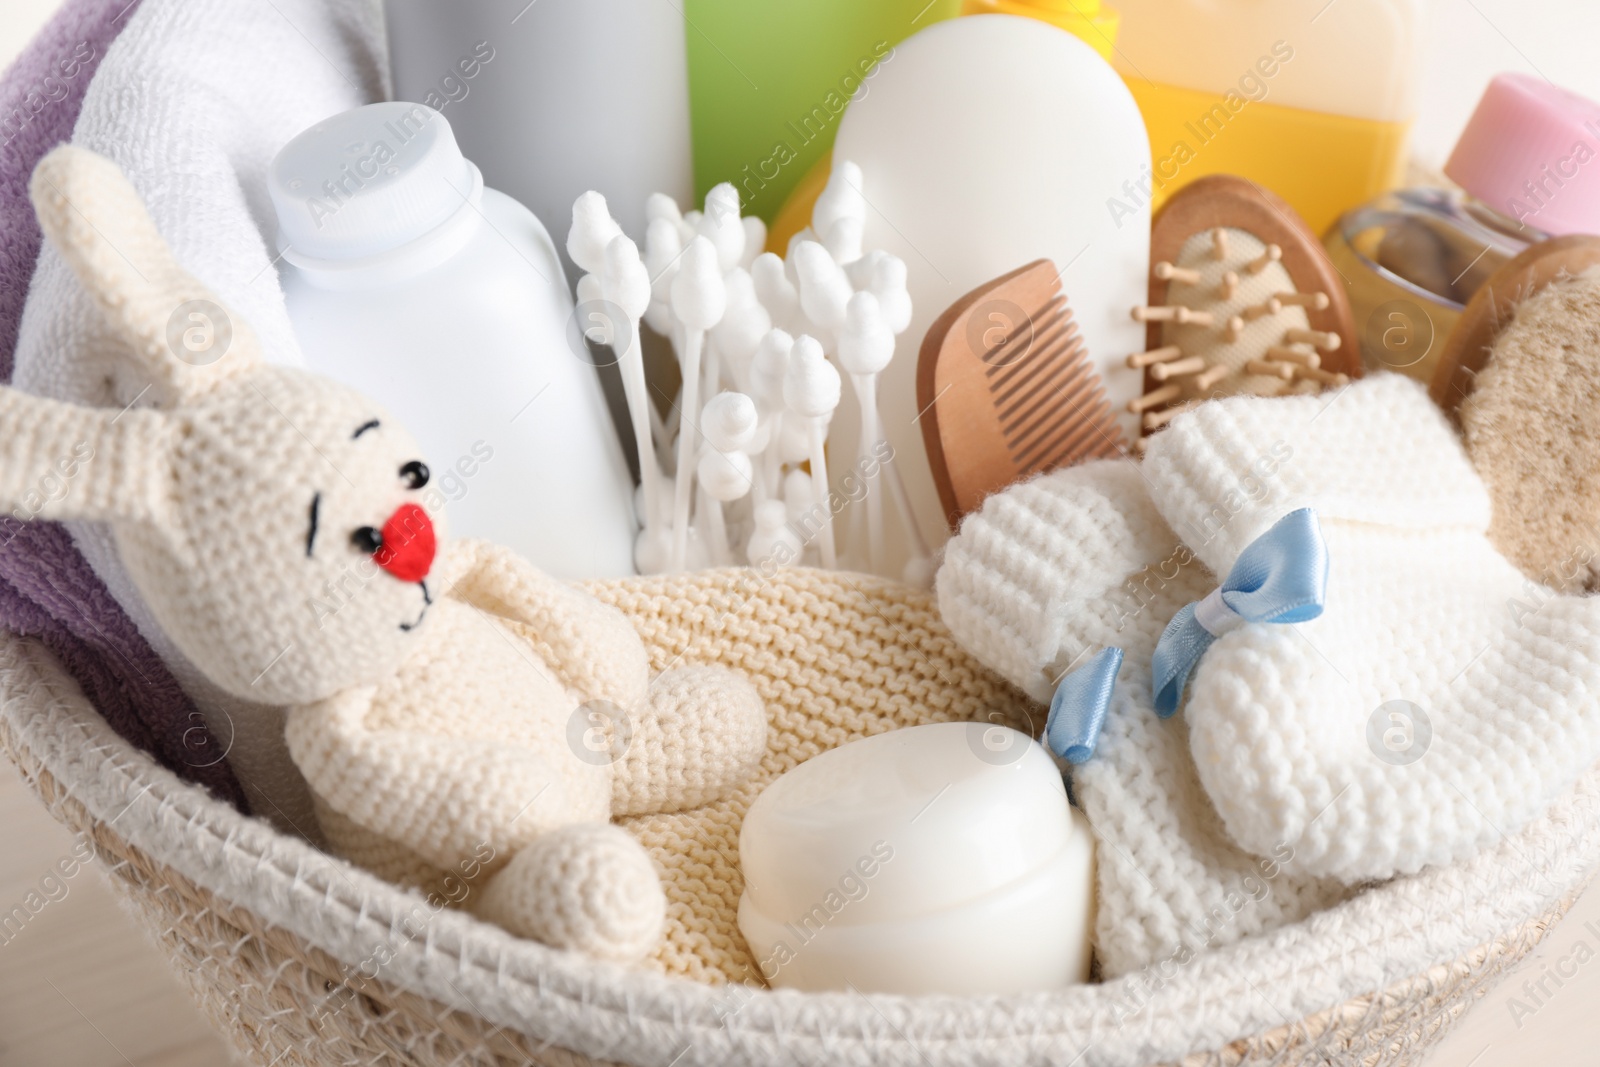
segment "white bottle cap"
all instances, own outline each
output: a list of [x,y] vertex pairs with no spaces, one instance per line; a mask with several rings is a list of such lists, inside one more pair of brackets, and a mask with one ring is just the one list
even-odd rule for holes
[[348,261],[379,255],[423,237],[450,220],[481,192],[482,180],[477,168],[462,155],[446,118],[427,106],[403,102],[386,102],[360,107],[331,117],[297,135],[280,150],[270,166],[268,186],[280,225],[281,240],[293,259]]

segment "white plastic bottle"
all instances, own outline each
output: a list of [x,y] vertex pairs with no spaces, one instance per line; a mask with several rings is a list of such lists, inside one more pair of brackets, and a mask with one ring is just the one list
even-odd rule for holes
[[515,549],[539,567],[568,579],[633,574],[632,482],[595,373],[573,331],[573,306],[554,244],[539,220],[512,198],[484,186],[480,172],[459,150],[447,120],[429,107],[396,102],[370,105],[332,117],[292,139],[272,162],[268,186],[279,218],[283,282],[288,308],[309,367],[360,389],[393,413],[416,436],[432,469],[430,486],[448,507],[456,535],[492,540]]
[[601,191],[625,232],[643,243],[645,198],[659,190],[681,204],[693,200],[688,73],[682,3],[656,0],[384,0],[394,97],[433,105],[450,120],[465,154],[483,169],[487,181],[529,207],[553,231],[564,234],[575,199],[587,190]]
[[[949,536],[920,433],[915,386],[919,351],[928,327],[949,305],[979,285],[1039,258],[1050,258],[1060,270],[1064,294],[1115,409],[1142,391],[1142,375],[1125,367],[1126,356],[1143,349],[1144,327],[1132,321],[1129,310],[1147,297],[1150,213],[1148,201],[1129,201],[1127,191],[1147,173],[1151,158],[1145,126],[1125,83],[1089,45],[1067,31],[1032,18],[987,13],[941,22],[904,41],[880,65],[871,93],[851,104],[841,122],[833,157],[860,165],[868,208],[864,247],[885,249],[905,260],[914,314],[879,387],[883,422],[924,536],[936,544]],[[854,399],[848,396],[828,442],[837,455],[856,455]],[[891,573],[905,560],[903,540],[898,557],[889,559]],[[1124,412],[1131,441],[1137,423]]]

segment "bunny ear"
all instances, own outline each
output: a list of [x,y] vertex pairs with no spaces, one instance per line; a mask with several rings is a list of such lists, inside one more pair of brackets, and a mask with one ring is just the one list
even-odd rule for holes
[[[89,408],[37,397],[0,385],[0,512],[12,519],[82,519],[119,524],[138,522],[164,526],[171,497],[171,444],[175,436],[172,417],[152,410]],[[0,529],[10,524],[0,520]]]
[[230,314],[209,290],[179,266],[131,184],[112,161],[79,147],[62,146],[49,153],[34,170],[29,190],[42,228],[157,386],[157,402],[169,406],[198,396],[259,363],[259,350],[247,325]]

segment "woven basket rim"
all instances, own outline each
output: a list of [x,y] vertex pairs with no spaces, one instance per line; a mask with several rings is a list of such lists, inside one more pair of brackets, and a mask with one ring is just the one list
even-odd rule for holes
[[804,1062],[1005,1063],[1074,1057],[1084,1065],[1176,1060],[1333,1010],[1357,997],[1416,981],[1549,912],[1558,911],[1586,883],[1600,855],[1600,767],[1590,771],[1540,819],[1469,862],[1388,882],[1297,925],[1198,955],[1169,975],[1159,968],[1107,983],[1048,993],[998,997],[912,997],[721,988],[586,960],[518,939],[460,912],[439,912],[412,938],[401,924],[422,900],[214,800],[116,737],[42,645],[0,634],[0,717],[13,744],[23,746],[92,817],[108,824],[134,846],[225,901],[249,910],[353,968],[387,947],[380,977],[391,985],[597,1060],[716,1062],[766,1059],[777,1045]]

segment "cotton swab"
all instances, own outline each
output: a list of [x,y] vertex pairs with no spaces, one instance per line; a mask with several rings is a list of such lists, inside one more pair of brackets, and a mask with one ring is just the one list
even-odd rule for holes
[[652,301],[644,320],[658,333],[670,337],[673,327],[670,291],[672,281],[676,274],[683,249],[679,228],[671,218],[655,218],[647,225],[644,262],[652,284]]
[[757,505],[754,511],[755,528],[747,543],[745,552],[748,562],[757,567],[775,563],[779,565],[798,562],[803,551],[803,544],[790,527],[787,507],[782,500],[768,500]]
[[641,518],[641,542],[652,542],[660,509],[660,470],[652,440],[648,406],[649,402],[639,331],[641,318],[650,304],[652,293],[650,278],[634,242],[620,233],[607,245],[601,277],[604,296],[627,317],[628,332],[617,355],[635,439],[644,501]]
[[[877,397],[877,378],[894,356],[895,340],[881,313],[877,299],[871,292],[863,291],[851,296],[839,337],[837,355],[840,363],[850,375],[859,401],[861,424],[858,452],[861,474],[867,471],[882,438]],[[870,564],[874,572],[881,572],[885,564],[885,554],[882,494],[874,482],[868,481],[865,494]]]
[[764,252],[768,232],[765,222],[758,216],[746,216],[740,221],[745,231],[745,241],[744,252],[740,259],[739,266],[748,271],[755,259]]
[[675,569],[681,570],[686,566],[688,546],[688,528],[692,486],[695,472],[695,433],[691,418],[698,408],[702,353],[706,332],[720,321],[726,308],[726,293],[715,247],[704,236],[697,236],[683,252],[678,270],[670,289],[672,311],[682,331],[682,379],[673,522],[673,561]]
[[770,315],[775,326],[791,332],[801,327],[800,318],[800,300],[798,292],[788,276],[784,260],[771,252],[759,255],[752,263],[750,271],[757,296]]
[[[886,324],[895,336],[903,334],[910,325],[913,309],[907,283],[907,268],[903,260],[889,253],[875,252],[869,256],[868,288],[878,300],[880,311]],[[910,555],[902,576],[908,583],[919,586],[931,584],[934,567],[934,561],[918,524],[895,457],[891,454],[882,460],[883,476],[893,499],[910,547]]]
[[703,408],[700,430],[710,448],[723,453],[744,452],[750,449],[758,434],[759,415],[752,397],[739,392],[725,391],[713,396]]
[[755,440],[759,426],[759,416],[755,403],[746,395],[734,392],[722,392],[712,397],[702,411],[700,429],[708,447],[702,452],[697,469],[700,484],[710,503],[706,510],[706,527],[712,559],[720,565],[732,562],[727,542],[723,505],[742,498],[752,489],[753,467],[747,451]]
[[[695,233],[711,242],[717,253],[718,266],[726,278],[736,270],[744,254],[746,234],[740,216],[740,203],[737,191],[731,183],[722,183],[710,189],[705,200],[705,211],[694,220]],[[702,395],[710,396],[720,389],[722,376],[721,358],[723,345],[714,339],[704,352]]]
[[791,335],[781,329],[773,328],[763,337],[751,359],[749,367],[748,389],[768,423],[768,444],[762,455],[759,489],[760,495],[778,495],[781,489],[778,483],[782,462],[781,439],[785,408],[782,390],[794,341]]
[[801,308],[820,342],[827,347],[832,346],[843,323],[846,306],[854,291],[844,271],[820,243],[805,240],[795,247],[793,257],[798,278],[798,289]]
[[813,210],[812,228],[837,264],[847,264],[861,258],[867,207],[862,191],[863,174],[859,166],[848,160],[836,164],[823,191],[819,196]]
[[[727,182],[708,191],[702,209],[683,211],[671,197],[657,193],[646,200],[643,248],[626,242],[599,193],[584,194],[575,205],[567,252],[588,273],[579,283],[579,300],[614,304],[609,340],[617,353],[640,453],[641,483],[635,501],[642,520],[635,561],[678,570],[711,556],[720,564],[736,555],[755,560],[792,541],[795,554],[837,568],[842,550],[827,470],[826,433],[840,398],[842,364],[861,403],[860,477],[874,470],[889,478],[889,489],[868,482],[861,512],[866,544],[855,530],[849,542],[881,572],[887,552],[883,494],[890,491],[915,546],[910,569],[926,568],[929,559],[883,434],[878,379],[912,317],[906,264],[881,250],[864,253],[863,236],[868,211],[860,167],[840,160],[813,210],[811,224],[790,239],[786,259],[763,251],[768,233],[760,219],[741,217],[740,191]],[[670,339],[684,378],[679,400],[665,417],[649,399],[639,335],[641,322]],[[728,546],[731,517],[723,506],[753,494],[746,520],[759,518],[747,544]],[[732,404],[746,423],[731,437]],[[805,513],[784,525],[785,508],[792,504]]]
[[786,507],[786,513],[791,523],[802,523],[805,513],[811,508],[814,496],[811,476],[803,470],[793,469],[785,474],[782,481],[782,498]]
[[794,342],[793,338],[785,330],[774,327],[762,337],[750,362],[749,375],[749,393],[759,406],[768,411],[781,411],[783,407],[783,385]]
[[705,209],[696,225],[696,233],[709,239],[717,251],[720,269],[725,273],[739,266],[745,250],[746,233],[740,215],[741,207],[737,191],[731,183],[722,183],[712,188],[705,198]]
[[588,191],[579,196],[573,205],[572,224],[567,241],[567,251],[575,264],[590,275],[598,275],[603,268],[605,251],[611,240],[622,233],[620,227],[611,216],[604,195],[594,191]]
[[671,222],[676,227],[682,220],[682,213],[676,201],[670,195],[660,192],[655,192],[648,196],[645,203],[645,217],[647,225],[659,219]]
[[703,213],[695,209],[683,213],[679,221],[680,239],[685,246],[692,241],[694,237],[698,235],[698,229]]
[[712,332],[716,347],[726,363],[722,370],[742,389],[749,389],[750,363],[762,339],[773,327],[771,316],[757,298],[752,278],[747,271],[737,267],[723,275],[727,296],[727,309],[722,319]]
[[820,342],[809,336],[803,335],[795,339],[783,389],[785,404],[791,413],[803,420],[809,435],[809,449],[814,505],[820,512],[819,549],[823,567],[837,569],[825,450],[825,426],[841,400],[841,381],[839,373],[825,357]]
[[777,443],[777,455],[782,464],[792,466],[808,462],[811,454],[811,443],[810,430],[807,419],[795,417],[792,410],[788,410],[786,405],[785,417],[782,422]]
[[[599,272],[585,274],[579,277],[576,287],[576,303],[578,308],[603,302],[605,298],[601,277]],[[612,340],[610,336],[592,337],[591,331],[605,327],[606,323],[595,321],[591,319],[579,325],[585,337],[598,343],[609,345]],[[604,262],[602,257],[602,270]]]
[[866,286],[877,298],[886,322],[893,334],[899,336],[908,328],[912,317],[912,303],[908,287],[906,263],[898,257],[884,252],[875,252],[871,258],[869,278]]

